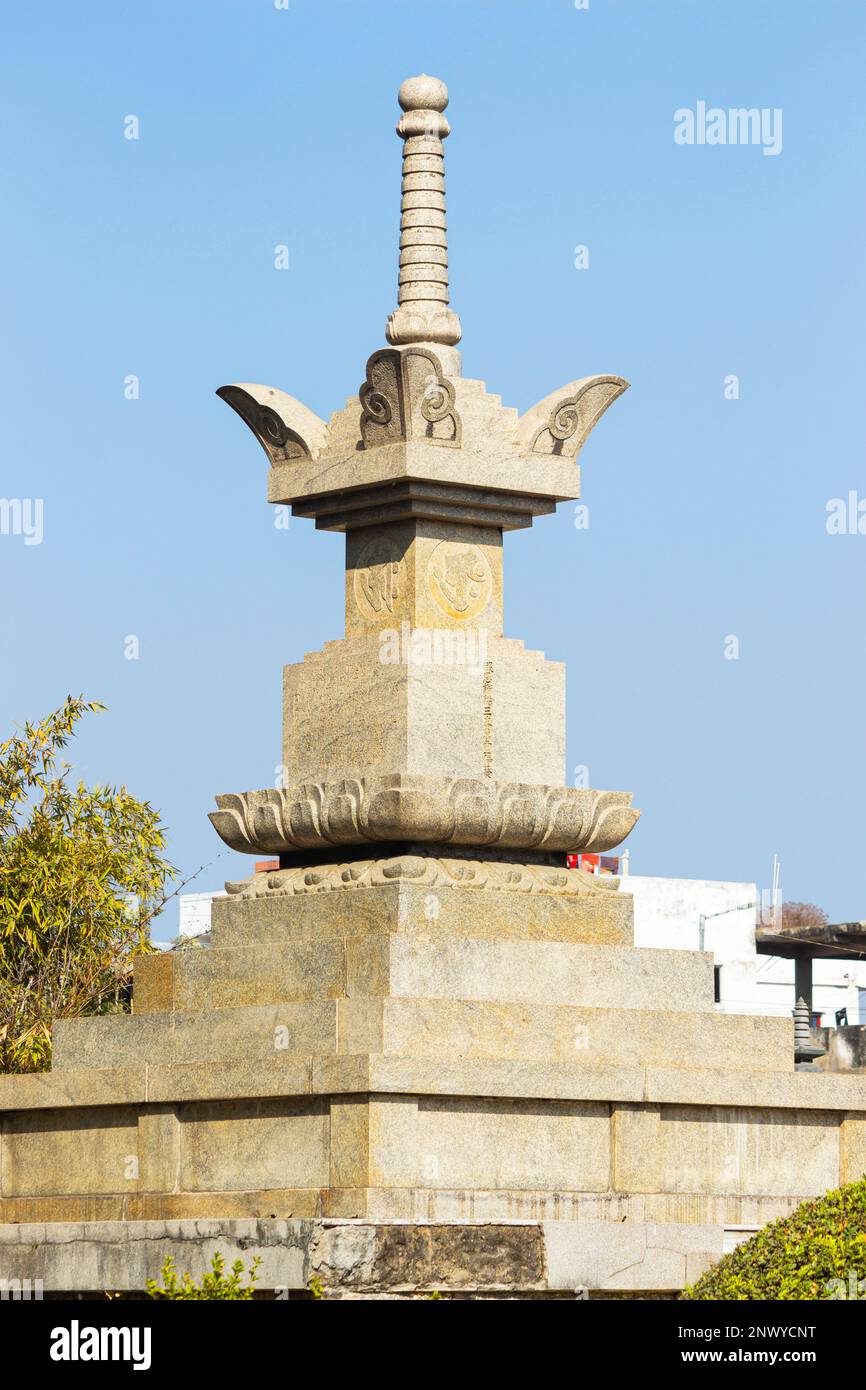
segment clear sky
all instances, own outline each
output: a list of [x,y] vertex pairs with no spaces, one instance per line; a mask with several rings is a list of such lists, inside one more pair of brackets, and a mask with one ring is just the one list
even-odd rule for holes
[[[866,535],[828,535],[827,502],[865,496],[863,367],[866,6],[853,0],[624,0],[418,3],[244,0],[42,0],[5,9],[0,91],[4,210],[0,220],[2,497],[43,500],[43,543],[0,534],[0,737],[80,691],[110,707],[81,727],[74,760],[87,779],[123,783],[162,809],[174,860],[206,890],[250,867],[222,846],[206,819],[214,793],[271,785],[280,755],[280,667],[342,634],[342,539],[301,520],[275,530],[264,453],[213,391],[226,381],[260,381],[288,390],[325,418],[356,390],[395,303],[400,144],[394,133],[399,81],[422,70],[444,78],[451,91],[447,153],[452,300],[463,321],[463,368],[521,411],[567,380],[598,372],[622,373],[633,385],[594,432],[581,457],[589,530],[576,530],[572,505],[506,539],[506,632],[568,664],[569,771],[587,764],[592,786],[633,790],[644,815],[630,841],[633,872],[769,883],[773,853],[780,854],[785,897],[819,902],[835,921],[866,917],[863,583]],[[782,150],[770,156],[758,145],[676,144],[674,112],[706,106],[781,109]],[[290,269],[273,268],[278,244],[289,246]],[[576,245],[589,247],[589,270],[574,269]],[[139,139],[124,138],[127,116],[139,117]],[[139,377],[139,399],[125,398],[127,376]],[[740,398],[726,399],[725,378],[736,375]]]

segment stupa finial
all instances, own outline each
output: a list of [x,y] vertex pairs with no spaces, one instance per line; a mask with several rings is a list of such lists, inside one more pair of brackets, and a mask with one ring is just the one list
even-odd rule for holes
[[386,337],[391,344],[428,343],[453,346],[460,341],[462,330],[458,316],[449,308],[448,267],[443,140],[450,134],[450,125],[443,113],[448,103],[448,87],[438,79],[424,74],[403,81],[397,97],[403,112],[395,130],[404,142],[403,155],[398,307],[387,320]]

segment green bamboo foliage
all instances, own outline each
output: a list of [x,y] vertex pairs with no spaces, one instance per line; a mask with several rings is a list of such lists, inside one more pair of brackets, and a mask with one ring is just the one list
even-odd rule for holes
[[50,1066],[52,1022],[57,1019],[124,1010],[133,957],[151,950],[148,927],[166,900],[165,886],[175,871],[162,855],[166,840],[158,812],[122,787],[73,785],[70,766],[58,756],[75,734],[76,724],[87,713],[103,710],[101,704],[69,695],[61,708],[0,744],[0,1072],[42,1070]]

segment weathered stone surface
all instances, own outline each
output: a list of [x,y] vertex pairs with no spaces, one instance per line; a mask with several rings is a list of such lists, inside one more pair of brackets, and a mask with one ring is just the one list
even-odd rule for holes
[[787,1072],[791,1061],[787,1020],[635,1009],[623,1012],[550,1003],[431,998],[359,997],[146,1015],[124,1015],[65,1021],[57,1026],[55,1068],[58,1072],[106,1063],[115,1068],[136,1063],[231,1062],[265,1060],[282,1051],[289,1054],[368,1053],[435,1059],[515,1059],[626,1067],[709,1067],[715,1061],[720,1068]]
[[369,1188],[352,1194],[355,1203],[342,1211],[326,1206],[324,1214],[380,1221],[535,1221],[596,1221],[608,1226],[621,1223],[666,1222],[715,1226],[721,1233],[728,1226],[754,1229],[789,1213],[811,1193],[792,1193],[783,1197],[760,1195],[753,1197],[744,1194],[583,1192],[558,1189],[435,1188],[421,1186],[408,1188],[390,1187]]
[[45,1287],[73,1293],[136,1290],[158,1277],[167,1254],[198,1281],[218,1250],[228,1261],[260,1259],[259,1288],[280,1298],[289,1290],[305,1289],[314,1276],[323,1283],[327,1297],[353,1296],[366,1290],[408,1295],[433,1291],[573,1292],[579,1297],[585,1289],[674,1291],[696,1276],[722,1253],[722,1232],[716,1227],[653,1222],[615,1224],[594,1221],[456,1222],[417,1221],[411,1225],[360,1221],[228,1217],[222,1220],[95,1220],[73,1225],[62,1222],[0,1226],[0,1278],[42,1280]]
[[149,1063],[234,1061],[241,1062],[271,1057],[276,1053],[305,1054],[335,1051],[337,1035],[337,1001],[328,1000],[317,1003],[284,1003],[279,1005],[168,1014],[121,1015],[63,1021],[55,1025],[54,1069],[59,1072],[110,1062],[114,1066],[127,1066],[143,1059]]
[[853,1112],[842,1114],[840,1137],[840,1182],[855,1182],[866,1176],[866,1114]]
[[330,1159],[329,1187],[334,1190],[367,1188],[370,1181],[371,1110],[366,1096],[346,1096],[332,1098],[330,1105],[329,1155]]
[[42,1279],[46,1289],[102,1294],[106,1291],[143,1290],[149,1278],[159,1280],[165,1257],[173,1256],[179,1269],[195,1271],[197,1280],[206,1272],[215,1253],[226,1255],[228,1264],[241,1257],[246,1268],[256,1255],[262,1256],[261,1283],[264,1288],[303,1287],[307,1280],[307,1252],[314,1228],[303,1221],[228,1220],[145,1221],[102,1221],[0,1226],[0,1277]]
[[444,1225],[421,1224],[350,1228],[324,1225],[314,1255],[318,1276],[331,1291],[350,1288],[388,1289],[394,1291],[418,1289],[540,1289],[546,1288],[543,1232],[537,1225]]
[[673,998],[697,1012],[712,1012],[712,960],[706,953],[662,951],[570,943],[439,938],[432,929],[427,938],[402,933],[389,938],[389,994],[398,997],[527,1002],[607,1008],[612,997],[616,999],[617,1009],[652,1009]]
[[861,1106],[866,1102],[862,1080],[855,1076],[832,1078],[833,1082],[845,1080],[853,1084],[843,1087],[833,1084],[815,1085],[817,1073],[791,1072],[774,1074],[771,1089],[755,1069],[731,1071],[715,1070],[702,1066],[680,1070],[647,1068],[646,1093],[648,1099],[671,1103],[706,1103],[747,1107],[771,1104],[782,1109],[798,1108],[807,1111],[839,1110],[848,1105]]
[[[338,936],[328,940],[309,938],[279,945],[177,952],[173,1004],[175,1010],[191,1010],[289,1002],[318,1002],[347,993],[346,945]],[[138,991],[138,973],[135,969],[135,997]]]
[[789,1213],[813,1193],[791,1193],[782,1197],[680,1193],[611,1193],[532,1189],[400,1188],[331,1188],[271,1189],[161,1193],[135,1192],[97,1196],[76,1194],[0,1198],[0,1223],[226,1219],[242,1217],[279,1217],[324,1216],[346,1220],[396,1221],[480,1221],[595,1220],[607,1223],[654,1221],[678,1221],[752,1230]]
[[857,1161],[856,1125],[866,1112],[849,1108],[864,1103],[860,1078],[839,1075],[837,1087],[811,1094],[802,1083],[805,1073],[696,1071],[517,1059],[434,1059],[366,1054],[309,1056],[276,1052],[272,1057],[234,1062],[155,1063],[147,1067],[65,1071],[38,1076],[3,1077],[3,1109],[8,1113],[31,1110],[72,1109],[81,1105],[125,1105],[131,1100],[156,1103],[208,1099],[279,1096],[365,1094],[372,1092],[627,1102],[709,1105],[755,1110],[846,1112],[853,1137],[849,1167]]
[[83,1109],[67,1112],[43,1110],[15,1113],[4,1117],[0,1139],[2,1166],[0,1170],[0,1196],[9,1197],[75,1192],[92,1196],[137,1189],[139,1173],[138,1154],[138,1118],[136,1110],[129,1107]]
[[180,1114],[177,1106],[169,1104],[152,1104],[139,1113],[137,1142],[138,1164],[138,1186],[141,1191],[155,1193],[174,1193],[187,1184],[182,1183],[182,1166],[183,1152]]
[[[231,1062],[154,1063],[147,1068],[148,1098],[150,1102],[254,1098],[276,1096],[304,1096],[312,1093],[313,1059],[309,1056],[275,1051],[274,1056]],[[366,1089],[358,1067],[351,1066],[352,1059],[346,1058],[345,1076],[348,1089]],[[325,1088],[316,1087],[316,1093],[323,1094]]]
[[0,1223],[120,1221],[131,1222],[144,1221],[227,1220],[250,1217],[275,1217],[282,1218],[329,1215],[364,1216],[366,1211],[333,1212],[321,1189],[241,1189],[229,1191],[134,1192],[101,1196],[66,1195],[27,1196],[0,1199]]
[[444,613],[441,620],[405,628],[397,616],[382,625],[379,634],[326,644],[322,652],[307,655],[302,662],[283,668],[283,760],[285,785],[404,775],[442,779],[444,786],[430,791],[447,800],[453,779],[485,779],[555,787],[565,796],[564,668],[515,640],[500,638],[469,618],[456,633]]
[[[534,866],[509,866],[518,883],[503,887],[503,866],[478,862],[458,864],[452,876],[448,861],[433,860],[416,880],[375,881],[381,876],[356,865],[358,876],[347,883],[342,876],[345,866],[325,866],[301,872],[302,892],[280,874],[258,876],[277,879],[278,888],[271,892],[265,884],[250,889],[251,899],[238,894],[214,901],[211,936],[214,946],[279,945],[307,934],[314,939],[338,938],[356,942],[361,952],[376,932],[452,936],[633,946],[633,902],[629,895],[594,887],[606,881],[577,871],[540,871]],[[532,894],[532,911],[527,911],[526,898]]]
[[329,1180],[329,1109],[320,1099],[287,1100],[276,1098],[270,1100],[242,1101],[233,1103],[199,1102],[186,1107],[183,1119],[179,1181],[182,1189],[187,1191],[299,1187],[325,1188]]
[[836,1185],[839,1178],[839,1120],[835,1114],[695,1106],[661,1106],[630,1113],[618,1110],[615,1137],[614,1186],[633,1191],[654,1191],[781,1196],[794,1190],[816,1195]]
[[[376,1056],[369,1059],[369,1091],[439,1096],[514,1098],[605,1101],[640,1100],[644,1095],[645,1071],[639,1067],[594,1066],[590,1063],[492,1059],[418,1058],[395,1056]],[[350,1059],[337,1058],[320,1065],[324,1076],[339,1073],[341,1063]]]
[[38,1108],[60,1108],[76,1106],[122,1105],[147,1100],[147,1069],[140,1058],[131,1066],[103,1067],[18,1075],[12,1074],[0,1075],[0,1121],[4,1112]]
[[[696,1012],[712,1013],[712,961],[706,953],[662,951],[553,942],[527,942],[442,936],[433,920],[431,935],[370,929],[363,937],[325,939],[308,933],[285,942],[175,953],[171,1008],[185,1010],[301,1001],[312,1002],[344,996],[371,996],[560,1004],[604,1008],[614,992],[619,1009],[650,1009],[673,996]],[[139,1012],[137,965],[135,979],[135,1013]]]
[[569,1221],[545,1222],[544,1231],[548,1283],[551,1288],[587,1288],[597,1290],[635,1290],[678,1289],[698,1277],[723,1255],[723,1233],[720,1227],[694,1224]]
[[136,1013],[149,1013],[170,1011],[174,1005],[174,968],[179,956],[172,952],[160,952],[152,955],[138,957],[134,967],[135,989],[133,1008]]
[[[382,1047],[358,1046],[365,1034],[356,1031],[350,1051],[376,1051],[403,1056],[546,1060],[568,1061],[595,1066],[709,1066],[714,1060],[722,1068],[788,1072],[790,1064],[789,1033],[786,1019],[632,1010],[624,1015],[617,1011],[542,1004],[390,998],[371,1017],[371,1025],[382,1038]],[[357,1001],[346,1001],[346,1016],[354,1009]]]
[[535,1187],[576,1188],[582,1191],[607,1190],[610,1174],[608,1109],[603,1103],[512,1101],[396,1096],[381,1099],[371,1098],[371,1182],[375,1186],[482,1189],[486,1187],[520,1189]]

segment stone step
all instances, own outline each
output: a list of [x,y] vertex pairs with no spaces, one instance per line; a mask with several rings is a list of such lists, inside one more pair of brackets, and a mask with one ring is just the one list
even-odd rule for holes
[[307,928],[286,941],[249,946],[194,949],[141,958],[135,966],[133,1006],[135,1014],[316,1001],[360,995],[471,1001],[542,1003],[617,1009],[687,1008],[705,1014],[713,1011],[713,958],[707,953],[540,941],[494,940],[379,930],[360,936],[322,938],[321,933]]
[[563,1005],[436,1000],[389,999],[382,1001],[349,1000],[340,1006],[340,1050],[438,1058],[522,1059],[573,1062],[590,1066],[694,1068],[790,1072],[793,1065],[793,1023],[787,1019],[705,1013],[647,1010],[586,1009]]
[[111,1067],[174,1062],[251,1062],[276,1055],[381,1054],[436,1059],[520,1059],[620,1067],[641,1066],[789,1072],[793,1064],[793,1032],[791,1020],[717,1014],[581,1008],[552,1004],[363,997],[312,1002],[60,1021],[55,1027],[54,1072],[89,1066]]
[[213,901],[211,939],[214,947],[285,944],[307,930],[314,930],[321,939],[365,937],[377,929],[438,936],[581,943],[622,947],[633,947],[633,901],[630,895],[593,887],[581,893],[416,884],[404,879],[390,883],[376,883],[366,886],[330,888],[245,899],[234,896]]
[[110,1067],[179,1062],[241,1062],[286,1055],[334,1055],[337,1049],[337,1001],[331,1000],[318,1003],[288,1003],[258,1007],[225,1008],[200,1011],[113,1015],[104,1017],[63,1020],[54,1024],[52,1069],[55,1073],[83,1067]]

